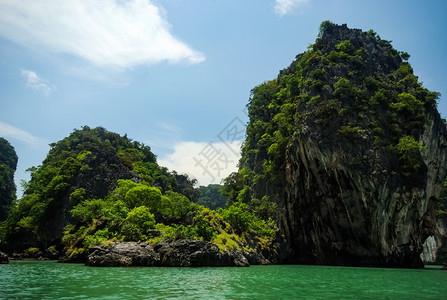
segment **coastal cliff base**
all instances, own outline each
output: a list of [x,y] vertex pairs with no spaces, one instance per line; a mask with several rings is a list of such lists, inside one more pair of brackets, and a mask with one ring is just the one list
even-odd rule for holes
[[201,267],[205,266],[220,267],[226,266],[247,267],[250,265],[269,264],[271,263],[259,253],[238,251],[220,252],[218,247],[214,243],[197,240],[177,240],[169,242],[160,242],[152,245],[145,242],[117,242],[107,246],[98,246],[90,248],[86,263],[89,266],[112,267],[151,266],[184,267]]

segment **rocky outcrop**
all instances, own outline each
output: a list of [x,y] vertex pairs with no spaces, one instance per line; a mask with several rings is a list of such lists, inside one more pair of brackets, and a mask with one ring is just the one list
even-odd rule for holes
[[[94,154],[94,159],[91,155],[86,157],[83,163],[91,168],[83,172],[77,172],[70,180],[71,191],[81,188],[85,189],[85,194],[92,198],[96,198],[101,199],[116,188],[118,179],[129,179],[135,182],[141,182],[140,176],[133,172],[121,162],[117,154],[110,150],[98,148]],[[57,244],[63,235],[63,230],[71,218],[70,212],[72,206],[69,193],[60,194],[60,198],[56,200],[60,203],[60,207],[48,220],[42,234],[44,241],[39,242],[45,247],[50,245]],[[35,244],[38,242],[29,239],[25,239],[26,243]],[[16,239],[16,245],[20,239]]]
[[160,255],[160,261],[162,266],[191,266],[195,267],[204,266],[234,266],[243,267],[249,265],[248,260],[238,251],[227,252],[221,253],[216,245],[210,242],[193,240],[178,240],[171,242],[163,242],[155,244],[154,248]]
[[7,254],[2,252],[0,252],[0,264],[8,264],[9,262],[9,258]]
[[15,252],[11,254],[11,259],[16,260],[48,260],[48,258],[45,258],[42,252],[41,251],[38,251],[34,252]]
[[[113,267],[148,266],[189,267],[212,266],[231,266],[244,267],[249,266],[249,262],[242,252],[238,251],[227,252],[221,253],[216,245],[210,242],[194,240],[178,240],[170,242],[161,242],[153,245],[142,242],[120,242],[104,247],[91,247],[87,260],[86,265],[90,266]],[[255,261],[266,263],[266,260],[259,257]]]
[[154,266],[159,265],[160,259],[160,255],[154,251],[154,248],[150,245],[146,243],[129,242],[127,243],[114,243],[113,245],[106,247],[94,247],[90,248],[86,264],[90,266],[111,267],[145,266]]
[[61,256],[58,258],[58,262],[63,263],[84,263],[87,261],[88,253],[87,251],[82,251],[69,255],[71,256]]
[[353,170],[337,163],[341,156],[349,155],[349,152],[319,147],[304,134],[297,136],[288,156],[287,175],[288,182],[285,201],[281,203],[282,207],[282,224],[288,243],[289,257],[292,261],[303,263],[377,266],[423,266],[419,256],[422,251],[422,245],[427,237],[434,233],[434,212],[432,204],[439,195],[442,181],[445,175],[446,151],[447,142],[444,132],[439,132],[440,127],[427,127],[426,131],[438,131],[438,138],[434,138],[435,143],[429,143],[425,150],[424,161],[428,167],[422,185],[415,185],[411,182],[403,182],[394,176],[386,173],[372,177],[361,168]]
[[443,219],[439,218],[436,222],[435,227],[435,231],[434,235],[428,237],[423,245],[423,251],[421,254],[421,258],[424,263],[429,264],[441,264],[445,263],[445,253],[447,248],[445,244],[445,241],[447,237],[447,230],[446,225]]
[[[279,198],[280,227],[286,237],[289,263],[401,267],[423,267],[420,257],[424,241],[435,232],[435,204],[440,194],[446,173],[447,159],[447,130],[434,104],[413,90],[421,87],[415,84],[405,86],[395,80],[401,70],[395,71],[402,61],[389,44],[359,30],[349,30],[346,25],[338,26],[333,24],[327,27],[313,49],[318,49],[313,57],[323,57],[308,66],[308,73],[322,72],[322,84],[328,83],[322,91],[304,86],[300,92],[312,100],[306,102],[298,100],[297,107],[298,115],[307,117],[298,119],[295,125],[297,129],[292,137],[286,150],[284,196]],[[420,99],[420,111],[417,116],[396,108],[393,102],[402,91],[407,91]],[[405,152],[396,150],[399,139],[392,140],[394,134],[405,135],[421,146],[411,150],[414,158],[411,165],[405,161]],[[375,80],[391,90],[389,98],[383,97],[383,106],[374,106],[376,88],[369,85],[361,76],[375,74]],[[361,53],[362,59],[349,61],[341,60],[325,65],[344,45],[350,45],[352,53]],[[340,77],[349,84],[342,90]],[[337,105],[344,111],[335,110],[332,105]],[[293,74],[290,69],[281,74]],[[422,125],[410,127],[410,122]],[[362,100],[365,106],[357,106]]]
[[[264,257],[262,254],[255,251],[251,251],[249,252],[244,252],[243,254],[248,261],[250,265],[268,265],[272,264],[272,262]],[[275,264],[278,262],[274,261],[273,263]]]
[[[8,247],[7,251],[21,253],[27,248],[34,247],[45,249],[53,245],[60,245],[65,226],[73,220],[70,211],[75,203],[70,200],[70,194],[79,189],[83,189],[85,198],[96,199],[103,199],[118,186],[117,179],[128,179],[138,183],[142,181],[137,173],[132,171],[132,168],[121,159],[116,148],[111,145],[109,139],[115,138],[117,143],[124,143],[127,138],[122,138],[115,134],[111,133],[100,127],[93,129],[86,127],[82,130],[75,131],[68,137],[51,145],[51,149],[42,166],[35,168],[33,172],[39,173],[39,170],[44,170],[50,165],[54,164],[54,160],[59,161],[54,165],[58,166],[67,164],[71,171],[70,176],[52,174],[53,178],[64,177],[64,182],[59,185],[65,187],[55,191],[48,186],[34,193],[35,197],[42,197],[36,203],[49,203],[45,205],[45,217],[41,217],[38,230],[33,227],[34,231],[24,229],[16,230],[12,228],[22,228],[15,225],[10,227],[5,241]],[[67,150],[70,144],[70,159],[60,153]],[[25,217],[32,209],[22,213],[21,218]],[[79,159],[79,165],[69,165]],[[43,182],[29,184],[33,186],[39,186]],[[31,181],[35,180],[33,175]],[[46,195],[44,191],[51,194]],[[81,161],[78,156],[82,157]]]
[[429,236],[426,240],[423,245],[423,251],[421,254],[421,259],[424,263],[434,263],[436,260],[436,255],[438,247],[437,243],[434,236]]
[[[247,106],[250,120],[247,126],[246,139],[242,148],[239,172],[231,177],[227,183],[234,191],[233,201],[249,202],[252,207],[269,206],[273,201],[277,206],[278,226],[285,240],[288,263],[336,265],[403,267],[423,267],[420,255],[424,241],[435,233],[435,210],[447,171],[447,129],[436,108],[438,93],[427,90],[415,75],[409,61],[409,53],[395,50],[389,41],[384,40],[372,30],[366,32],[326,21],[321,24],[318,38],[286,68],[281,71],[275,80],[268,81],[254,88]],[[256,212],[267,219],[269,210]]]

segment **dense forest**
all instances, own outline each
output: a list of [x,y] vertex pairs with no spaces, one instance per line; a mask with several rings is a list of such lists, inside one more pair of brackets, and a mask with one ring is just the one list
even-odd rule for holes
[[[270,250],[273,246],[276,233],[273,224],[268,224],[254,215],[241,204],[232,204],[223,209],[226,199],[219,195],[219,186],[195,188],[194,183],[186,176],[159,166],[149,147],[100,127],[92,129],[85,126],[59,142],[51,144],[51,149],[41,166],[30,168],[31,178],[25,185],[23,198],[15,202],[7,219],[4,223],[2,235],[2,247],[8,251],[23,251],[30,254],[40,252],[59,252],[68,258],[82,255],[92,246],[110,243],[114,241],[148,241],[152,243],[165,240],[190,239],[212,241],[223,251],[241,249]],[[198,204],[200,203],[215,209],[219,208],[218,212]]]

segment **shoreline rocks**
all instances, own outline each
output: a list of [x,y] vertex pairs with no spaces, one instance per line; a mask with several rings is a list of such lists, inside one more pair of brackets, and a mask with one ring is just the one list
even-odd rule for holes
[[57,260],[60,256],[59,252],[53,249],[40,250],[37,248],[31,248],[35,250],[33,251],[26,250],[22,252],[13,252],[9,255],[11,260],[35,260],[39,261],[46,260]]
[[2,252],[0,252],[0,264],[8,264],[9,262],[9,258],[7,254]]
[[86,263],[87,266],[110,267],[153,266],[180,267],[222,267],[226,266],[247,267],[251,264],[269,264],[271,263],[260,254],[255,252],[244,252],[240,251],[220,252],[219,248],[214,243],[197,240],[188,240],[186,239],[167,242],[160,242],[153,245],[143,242],[117,242],[109,246],[103,247],[98,246],[90,248]]

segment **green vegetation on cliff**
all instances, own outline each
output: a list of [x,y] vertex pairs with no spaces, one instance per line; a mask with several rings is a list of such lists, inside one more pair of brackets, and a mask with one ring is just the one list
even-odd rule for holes
[[[200,190],[193,187],[195,182],[184,175],[169,171],[157,164],[155,155],[151,151],[149,147],[99,127],[92,129],[86,126],[58,142],[50,145],[51,149],[41,166],[30,168],[31,180],[25,186],[24,197],[16,202],[4,224],[3,247],[9,251],[16,251],[56,249],[67,257],[75,257],[84,254],[89,247],[100,244],[107,244],[113,241],[149,241],[153,242],[178,239],[197,239],[215,242],[222,251],[238,249],[268,250],[272,246],[276,234],[274,228],[250,213],[229,207],[215,212],[196,203],[199,199]],[[217,187],[208,187],[205,191],[201,201],[212,204],[216,208],[225,205]]]
[[[276,79],[264,82],[252,90],[248,105],[249,118],[239,171],[229,176],[225,181],[224,193],[233,202],[246,203],[256,215],[266,220],[276,214],[275,203],[284,196],[287,154],[293,138],[305,132],[312,139],[318,141],[318,147],[347,148],[351,145],[363,145],[362,151],[353,156],[347,155],[338,163],[354,169],[362,164],[370,167],[368,173],[374,176],[383,172],[398,174],[404,180],[422,180],[418,176],[424,169],[420,152],[424,147],[419,139],[426,121],[425,110],[436,106],[436,100],[439,94],[425,89],[413,73],[411,65],[407,62],[409,54],[395,50],[389,41],[381,39],[374,31],[363,32],[357,29],[352,29],[326,21],[321,24],[319,38],[303,53],[299,54],[289,67],[281,71]],[[385,171],[381,166],[389,164],[393,167]]]
[[14,149],[6,139],[0,137],[0,222],[6,219],[11,204],[16,198],[16,187],[14,181],[14,173],[16,170],[18,158]]

